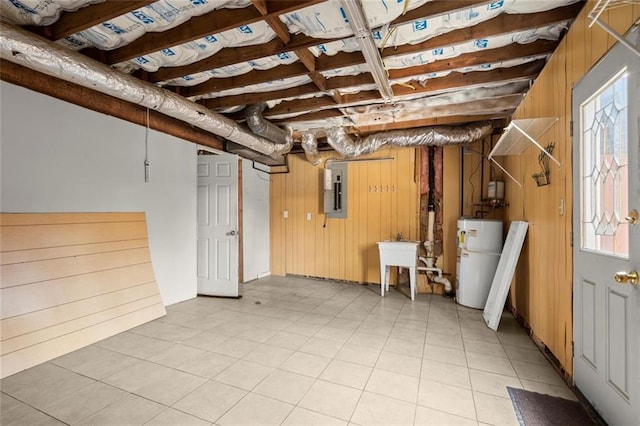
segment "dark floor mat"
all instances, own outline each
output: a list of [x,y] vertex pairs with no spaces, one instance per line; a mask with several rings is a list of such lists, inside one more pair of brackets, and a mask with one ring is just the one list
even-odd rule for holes
[[601,423],[596,421],[579,402],[529,391],[507,387],[509,394],[521,426],[537,426],[550,425],[581,426],[598,425]]

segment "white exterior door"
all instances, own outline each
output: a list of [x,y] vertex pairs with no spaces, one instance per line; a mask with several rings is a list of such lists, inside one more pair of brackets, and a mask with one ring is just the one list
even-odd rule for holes
[[576,385],[608,423],[614,425],[638,425],[640,421],[640,289],[635,283],[634,272],[640,270],[640,223],[633,224],[633,211],[640,211],[639,143],[638,130],[640,91],[639,84],[640,58],[625,47],[618,45],[575,86],[573,96],[574,146],[574,214],[573,218],[574,240],[574,302],[574,379]]
[[237,228],[238,218],[237,206],[238,200],[238,158],[234,155],[220,154],[222,155],[199,155],[197,169],[198,180],[197,197],[197,212],[198,234],[197,250],[198,294],[216,296],[239,297],[238,276],[238,232]]

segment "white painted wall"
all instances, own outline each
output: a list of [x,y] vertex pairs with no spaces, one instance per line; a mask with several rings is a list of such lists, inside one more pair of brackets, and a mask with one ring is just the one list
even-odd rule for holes
[[269,203],[269,174],[252,169],[252,161],[243,160],[242,168],[243,172],[242,184],[243,198],[243,230],[244,282],[250,281],[270,274],[270,226]]
[[166,305],[195,297],[197,291],[196,266],[196,145],[162,133],[149,130],[149,159],[151,163],[151,181],[144,183],[144,128],[112,117],[95,112],[1,81],[0,179],[0,212],[83,212],[146,211],[152,260],[161,294]]

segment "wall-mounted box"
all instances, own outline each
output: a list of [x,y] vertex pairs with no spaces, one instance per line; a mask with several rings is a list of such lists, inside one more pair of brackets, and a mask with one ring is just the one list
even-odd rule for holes
[[323,182],[323,212],[330,218],[347,218],[347,164],[330,164],[324,169]]

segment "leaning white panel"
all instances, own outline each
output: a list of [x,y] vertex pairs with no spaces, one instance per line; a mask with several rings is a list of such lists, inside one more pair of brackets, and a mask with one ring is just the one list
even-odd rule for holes
[[491,287],[483,313],[483,317],[488,327],[497,331],[509,289],[518,261],[521,249],[527,232],[528,222],[520,221],[515,221],[511,223],[498,266]]

